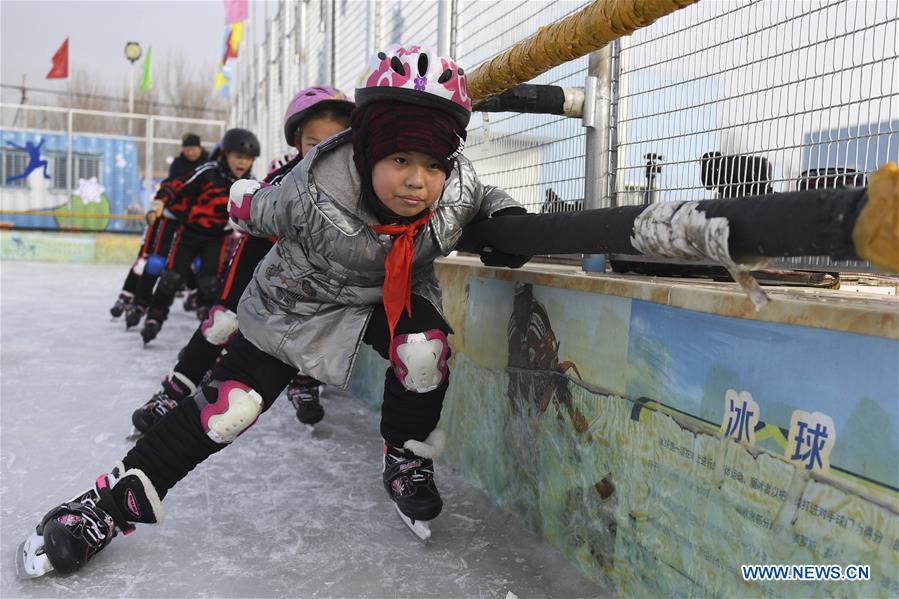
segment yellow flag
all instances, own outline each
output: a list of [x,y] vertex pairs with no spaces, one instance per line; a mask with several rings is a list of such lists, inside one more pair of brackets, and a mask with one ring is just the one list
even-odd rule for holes
[[231,32],[229,39],[230,53],[228,54],[232,57],[238,57],[238,47],[244,36],[244,22],[232,23]]
[[220,68],[216,73],[215,82],[215,90],[218,91],[224,86],[228,83],[228,80]]

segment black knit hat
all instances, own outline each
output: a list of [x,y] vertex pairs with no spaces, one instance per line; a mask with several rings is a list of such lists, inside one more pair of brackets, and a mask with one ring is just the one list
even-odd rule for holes
[[448,178],[456,163],[456,157],[461,153],[466,135],[452,116],[445,111],[429,107],[386,101],[380,101],[355,110],[351,116],[351,131],[355,165],[362,182],[361,200],[375,215],[381,223],[399,223],[413,220],[419,216],[401,217],[388,209],[377,197],[373,189],[371,174],[375,163],[393,153],[403,151],[418,151],[438,160]]
[[191,133],[187,133],[182,136],[182,147],[197,146],[201,146],[201,142],[200,138],[197,134]]
[[457,156],[461,153],[467,132],[460,128],[453,116],[445,111],[429,107],[385,101],[370,104],[354,111],[351,117],[352,136],[354,148],[354,158],[358,171],[363,178],[370,177],[370,172],[376,162],[398,151],[417,151],[438,159],[447,177],[454,168]]

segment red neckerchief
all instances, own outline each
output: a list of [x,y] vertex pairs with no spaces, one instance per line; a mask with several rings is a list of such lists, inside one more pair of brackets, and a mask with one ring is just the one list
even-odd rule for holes
[[411,285],[412,265],[414,249],[414,237],[420,229],[427,224],[432,215],[432,211],[428,210],[426,214],[411,223],[402,225],[397,224],[377,225],[371,225],[374,232],[396,236],[385,261],[385,269],[386,273],[383,288],[383,301],[390,334],[390,353],[392,358],[394,331],[404,307],[411,318]]

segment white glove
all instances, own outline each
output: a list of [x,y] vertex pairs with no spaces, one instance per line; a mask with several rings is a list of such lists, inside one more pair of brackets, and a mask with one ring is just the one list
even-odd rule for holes
[[232,184],[229,194],[228,210],[230,219],[236,226],[240,227],[240,221],[249,222],[251,213],[251,208],[253,196],[263,185],[258,181],[249,179],[241,179]]

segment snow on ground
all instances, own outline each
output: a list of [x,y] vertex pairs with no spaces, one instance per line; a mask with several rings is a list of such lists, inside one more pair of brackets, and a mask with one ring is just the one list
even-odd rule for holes
[[377,427],[378,415],[351,398],[334,393],[325,396],[326,418],[312,436],[300,427],[284,397],[232,446],[210,458],[170,492],[164,503],[167,519],[157,526],[140,525],[133,535],[118,537],[81,572],[66,578],[54,574],[22,582],[15,577],[14,554],[18,544],[47,510],[86,489],[128,451],[131,412],[153,394],[197,324],[193,315],[182,312],[179,300],[158,339],[145,349],[136,330],[125,332],[123,323],[107,315],[126,273],[123,265],[65,264],[0,261],[0,553],[0,597],[503,597],[596,597],[602,591],[521,524],[520,520],[497,509],[481,491],[468,485],[438,461],[437,480],[445,501],[444,513],[433,523],[431,545],[424,547],[401,525],[380,483],[381,443]]

